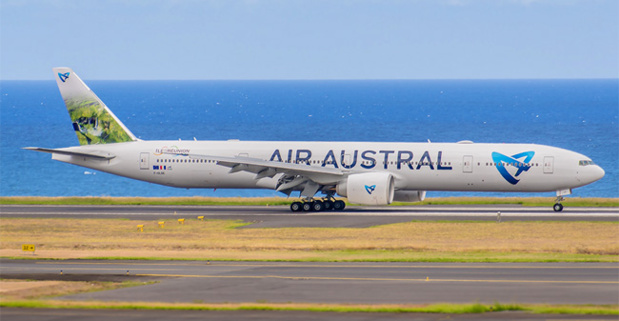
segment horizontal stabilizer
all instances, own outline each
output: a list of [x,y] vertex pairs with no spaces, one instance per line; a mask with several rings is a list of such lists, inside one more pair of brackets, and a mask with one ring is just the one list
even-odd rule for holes
[[57,154],[73,156],[86,157],[94,158],[103,160],[108,159],[112,159],[117,157],[108,153],[93,151],[83,152],[85,151],[75,151],[63,149],[51,149],[35,147],[26,147],[22,149]]

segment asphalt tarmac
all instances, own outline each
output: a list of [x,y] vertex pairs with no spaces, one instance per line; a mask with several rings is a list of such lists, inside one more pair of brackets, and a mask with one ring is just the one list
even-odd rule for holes
[[366,304],[418,304],[442,302],[461,303],[481,302],[486,303],[502,302],[568,304],[619,304],[619,264],[609,263],[401,263],[276,262],[126,261],[69,260],[64,261],[13,260],[3,259],[0,263],[2,278],[73,280],[107,277],[119,280],[134,278],[159,280],[157,284],[67,296],[63,299],[80,300],[170,302],[272,302]]
[[342,212],[310,212],[292,213],[287,206],[124,206],[42,205],[0,205],[0,217],[69,218],[117,218],[147,220],[205,217],[212,219],[226,219],[241,220],[254,223],[246,228],[279,227],[365,227],[403,222],[416,221],[496,221],[499,212],[502,221],[601,221],[619,222],[619,208],[609,208],[566,207],[563,212],[557,213],[549,207],[526,207],[515,205],[489,205],[483,206],[475,205],[439,206],[433,205],[386,207],[350,207]]
[[[98,261],[92,260],[46,261],[1,259],[0,271],[3,278],[46,280],[97,280],[101,281],[154,280],[158,283],[143,286],[65,296],[57,299],[84,301],[92,300],[138,302],[231,302],[294,303],[415,304],[443,302],[464,303],[495,303],[614,304],[619,303],[619,264],[611,263],[564,263],[546,264],[518,263],[506,264],[420,263],[315,263],[265,262]],[[616,320],[616,315],[548,315],[519,312],[505,312],[477,314],[371,313],[345,313],[294,311],[174,311],[122,310],[38,309],[2,308],[1,312],[2,320],[108,320],[112,319],[133,320],[201,320],[205,319],[228,320],[333,320],[341,321],[376,320]]]

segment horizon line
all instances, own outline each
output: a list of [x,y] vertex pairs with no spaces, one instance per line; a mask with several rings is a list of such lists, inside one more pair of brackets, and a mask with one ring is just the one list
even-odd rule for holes
[[[271,79],[265,78],[235,78],[233,79],[219,78],[185,79],[178,78],[156,79],[123,79],[101,78],[83,78],[83,80],[92,81],[444,81],[448,80],[465,81],[512,80],[534,81],[539,80],[619,80],[619,77],[571,77],[565,78],[549,77],[547,78],[275,78]],[[45,81],[52,80],[55,78],[52,77],[48,78],[24,79],[6,79],[0,78],[0,81]]]

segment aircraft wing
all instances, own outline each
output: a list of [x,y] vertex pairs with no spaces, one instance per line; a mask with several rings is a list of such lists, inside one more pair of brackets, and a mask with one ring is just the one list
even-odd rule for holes
[[88,152],[81,151],[77,151],[62,149],[52,149],[36,147],[24,147],[23,149],[56,154],[73,156],[86,157],[94,158],[103,160],[107,160],[115,158],[116,156],[105,152],[97,151],[86,151]]
[[281,173],[286,174],[280,180],[277,190],[288,194],[294,188],[310,181],[315,184],[308,184],[314,186],[322,185],[322,186],[335,184],[342,179],[346,173],[340,169],[311,166],[309,164],[277,162],[278,161],[267,161],[260,159],[240,156],[230,157],[226,157],[210,155],[192,154],[165,153],[167,154],[181,155],[197,159],[207,159],[215,162],[219,165],[231,168],[229,173],[244,171],[256,174],[255,180],[267,177],[271,177]]

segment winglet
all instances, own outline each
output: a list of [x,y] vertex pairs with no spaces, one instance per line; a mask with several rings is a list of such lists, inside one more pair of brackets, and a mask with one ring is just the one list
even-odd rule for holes
[[53,70],[60,92],[65,103],[72,121],[74,129],[78,137],[80,145],[101,144],[135,141],[138,140],[129,130],[70,68],[62,67],[53,68]]

